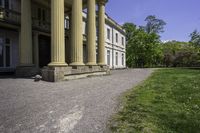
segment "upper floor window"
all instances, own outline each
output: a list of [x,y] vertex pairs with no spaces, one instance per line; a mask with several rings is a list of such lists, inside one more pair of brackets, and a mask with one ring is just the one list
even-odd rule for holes
[[124,45],[124,37],[122,37],[122,45]]
[[0,7],[2,7],[8,9],[9,9],[10,6],[8,5],[10,5],[9,0],[0,0]]
[[107,39],[111,40],[110,39],[110,30],[111,29],[107,28]]
[[116,43],[118,43],[118,33],[116,33]]
[[42,21],[46,21],[46,10],[42,8],[38,8],[38,20]]
[[9,0],[4,0],[4,5],[6,9],[9,9]]
[[3,7],[3,0],[0,0],[0,7]]

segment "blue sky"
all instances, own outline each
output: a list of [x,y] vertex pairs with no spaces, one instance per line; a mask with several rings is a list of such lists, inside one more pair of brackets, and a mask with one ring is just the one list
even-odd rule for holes
[[187,41],[191,38],[189,38],[189,34],[196,29],[200,32],[200,0],[109,0],[109,1],[106,6],[106,13],[120,24],[122,24],[125,22],[132,22],[136,24],[137,25],[145,25],[145,23],[144,19],[149,15],[156,15],[158,19],[159,18],[164,20],[167,24],[165,27],[165,32],[161,34],[161,40],[170,40]]

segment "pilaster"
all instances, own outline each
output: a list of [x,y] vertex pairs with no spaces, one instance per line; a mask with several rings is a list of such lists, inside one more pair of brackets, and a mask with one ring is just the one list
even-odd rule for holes
[[33,66],[33,58],[32,41],[32,23],[31,4],[31,0],[21,0],[21,33],[20,31],[21,35],[20,51],[20,66]]

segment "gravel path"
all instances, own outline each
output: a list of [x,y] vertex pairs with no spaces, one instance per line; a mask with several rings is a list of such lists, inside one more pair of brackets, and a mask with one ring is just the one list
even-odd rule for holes
[[3,133],[73,133],[100,133],[105,131],[106,127],[106,123],[111,115],[115,111],[117,104],[117,99],[120,95],[120,94],[136,85],[140,82],[148,77],[152,73],[153,69],[130,69],[126,70],[114,71],[113,70],[112,75],[108,76],[96,77],[89,78],[56,83],[49,83],[41,81],[36,83],[31,79],[18,79],[10,78],[0,79],[0,132]]

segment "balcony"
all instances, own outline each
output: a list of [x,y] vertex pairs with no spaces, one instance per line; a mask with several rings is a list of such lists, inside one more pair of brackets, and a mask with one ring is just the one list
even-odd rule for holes
[[33,28],[34,30],[38,30],[44,32],[50,33],[51,23],[49,21],[39,20],[36,18],[32,18],[32,22]]
[[21,12],[20,14],[19,12],[8,9],[7,9],[0,7],[0,22],[4,22],[4,23],[16,25],[20,25],[21,16]]

